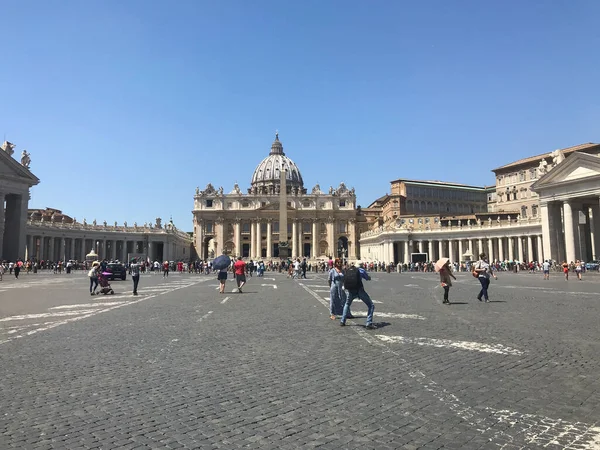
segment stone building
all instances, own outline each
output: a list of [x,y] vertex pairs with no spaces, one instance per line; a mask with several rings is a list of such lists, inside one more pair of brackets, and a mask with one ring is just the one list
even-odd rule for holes
[[525,218],[530,217],[539,217],[539,199],[537,193],[529,188],[553,166],[557,164],[573,153],[584,153],[594,155],[600,154],[600,144],[590,143],[583,144],[518,160],[500,167],[493,170],[496,180],[496,201],[489,205],[489,211],[494,212],[505,212]]
[[464,207],[458,207],[454,215],[442,211],[436,212],[423,211],[420,198],[418,215],[413,202],[413,217],[402,215],[402,194],[396,193],[400,208],[384,210],[382,198],[375,201],[382,217],[374,222],[371,214],[372,227],[359,235],[363,258],[388,262],[410,262],[413,253],[426,253],[429,261],[445,256],[454,261],[466,261],[485,251],[494,260],[540,261],[544,259],[573,261],[577,259],[589,260],[600,258],[600,212],[599,208],[600,188],[600,144],[588,143],[522,159],[493,170],[496,175],[496,187],[482,189],[486,196],[489,211],[464,214]]
[[331,187],[324,193],[318,184],[309,191],[305,187],[301,172],[295,163],[284,152],[277,133],[269,154],[259,163],[251,177],[250,187],[245,194],[236,183],[228,194],[221,188],[216,189],[209,183],[203,191],[197,188],[194,198],[194,243],[200,259],[208,259],[224,252],[232,256],[255,259],[270,259],[279,257],[279,220],[281,171],[285,169],[288,218],[287,241],[290,245],[292,257],[306,257],[312,260],[334,256],[341,256],[356,260],[358,252],[357,215],[355,189],[348,189],[342,181],[337,188]]
[[100,258],[115,259],[125,261],[128,255],[160,260],[187,260],[194,257],[191,236],[181,231],[170,221],[166,226],[162,226],[160,218],[153,224],[127,226],[127,223],[120,225],[97,224],[95,220],[89,225],[84,218],[83,224],[78,222],[58,209],[28,209],[29,189],[39,183],[39,179],[28,169],[31,162],[29,154],[24,150],[21,156],[21,164],[13,158],[14,144],[5,141],[0,148],[0,231],[0,260],[34,259],[40,260],[84,260],[86,255],[93,249]]

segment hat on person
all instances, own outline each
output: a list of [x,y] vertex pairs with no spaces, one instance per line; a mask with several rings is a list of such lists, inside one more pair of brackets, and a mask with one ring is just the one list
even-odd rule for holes
[[486,258],[487,254],[486,256],[486,253],[483,252],[479,254],[479,257],[482,259]]

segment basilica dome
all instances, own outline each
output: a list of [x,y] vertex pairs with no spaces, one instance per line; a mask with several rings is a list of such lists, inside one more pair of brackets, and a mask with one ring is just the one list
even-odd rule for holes
[[251,184],[253,191],[258,192],[266,190],[270,192],[270,188],[280,184],[280,172],[283,167],[286,171],[286,182],[288,189],[292,187],[304,190],[303,180],[299,170],[295,163],[284,154],[282,145],[279,139],[278,134],[276,134],[275,140],[272,145],[271,150],[269,155],[259,163],[254,172]]

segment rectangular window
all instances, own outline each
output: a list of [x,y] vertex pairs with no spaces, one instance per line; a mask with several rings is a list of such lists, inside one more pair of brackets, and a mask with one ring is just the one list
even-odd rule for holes
[[213,222],[209,222],[211,221],[207,222],[206,223],[206,232],[208,233],[212,233],[213,231]]
[[311,231],[311,223],[307,222],[303,223],[303,232],[306,233],[310,233]]
[[538,206],[536,205],[532,205],[532,217],[537,217],[538,215]]
[[346,233],[347,231],[347,222],[345,221],[340,221],[339,224],[339,232],[342,233]]
[[274,222],[273,223],[273,232],[278,233],[279,231],[279,223],[280,222],[276,221]]
[[339,206],[341,207],[345,207],[346,205],[346,204],[345,200],[340,200],[339,202]]
[[207,199],[206,202],[206,207],[209,208],[213,206],[213,200],[211,199]]
[[521,171],[519,174],[519,180],[520,182],[525,181],[525,171]]

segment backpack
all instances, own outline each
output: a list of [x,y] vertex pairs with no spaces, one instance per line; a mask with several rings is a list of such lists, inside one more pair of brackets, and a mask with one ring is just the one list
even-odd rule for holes
[[354,266],[350,266],[352,267],[347,268],[345,273],[344,280],[344,288],[351,292],[358,292],[360,288],[360,273],[358,268]]

